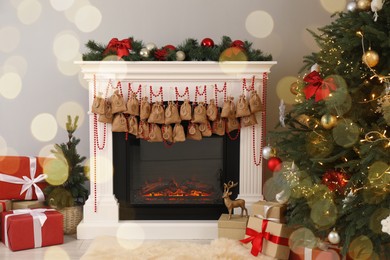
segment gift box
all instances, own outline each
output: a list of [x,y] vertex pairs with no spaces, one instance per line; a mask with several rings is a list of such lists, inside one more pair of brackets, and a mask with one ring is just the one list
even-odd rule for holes
[[223,237],[231,239],[239,240],[244,238],[245,236],[245,230],[247,225],[248,219],[248,218],[244,216],[242,217],[239,215],[232,215],[230,220],[228,219],[229,215],[230,214],[222,214],[219,219],[218,222],[218,236],[219,238]]
[[[312,248],[314,249],[303,247],[296,247],[291,249],[290,254],[289,260],[338,260],[342,259],[339,249],[331,248],[326,249],[328,250],[322,250],[318,248]],[[345,259],[350,260],[349,256]]]
[[9,211],[1,213],[1,234],[3,243],[9,248],[14,251],[54,245],[63,243],[63,215],[54,209],[18,209],[20,210]]
[[0,212],[7,211],[11,210],[12,208],[12,204],[11,200],[0,200]]
[[49,158],[36,157],[6,156],[0,157],[0,199],[32,200],[37,200],[44,201],[44,196],[43,189],[48,185],[45,181],[46,176],[43,172],[43,163]]
[[275,222],[282,223],[286,223],[285,221],[285,217],[286,205],[275,202],[264,201],[262,200],[257,202],[252,205],[252,216],[258,217],[260,218],[269,220]]
[[12,201],[12,208],[13,210],[20,209],[28,209],[41,208],[45,208],[46,206],[44,201],[33,200],[29,201],[25,201],[21,200],[23,201]]
[[251,216],[248,221],[245,238],[243,240],[239,240],[244,244],[244,246],[251,249],[251,255],[257,256],[262,254],[279,259],[288,259],[289,257],[290,249],[288,244],[288,240],[292,230],[284,224],[278,223],[263,219]]

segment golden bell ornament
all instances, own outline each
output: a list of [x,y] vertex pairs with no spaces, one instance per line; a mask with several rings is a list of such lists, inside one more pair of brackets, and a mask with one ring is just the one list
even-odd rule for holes
[[359,0],[356,2],[356,6],[358,10],[362,10],[365,11],[370,9],[371,7],[371,0]]
[[337,120],[336,116],[328,114],[326,114],[321,117],[321,123],[322,127],[326,129],[330,129],[334,127],[336,125],[337,121]]
[[371,67],[375,67],[378,63],[379,61],[379,57],[378,53],[372,50],[369,50],[365,52],[362,57],[362,60],[367,66]]

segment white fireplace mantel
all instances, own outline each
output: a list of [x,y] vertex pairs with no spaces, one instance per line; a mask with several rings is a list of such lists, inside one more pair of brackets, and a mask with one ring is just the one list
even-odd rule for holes
[[[129,86],[134,93],[138,90],[139,96],[147,96],[152,100],[182,100],[187,97],[192,101],[203,101],[208,102],[211,98],[216,98],[218,105],[222,106],[224,98],[223,87],[226,86],[225,94],[237,98],[242,94],[249,94],[248,87],[253,86],[262,97],[263,105],[266,106],[266,84],[270,68],[277,63],[273,61],[265,62],[142,62],[108,61],[97,62],[90,61],[86,62],[75,62],[81,66],[83,75],[89,86],[89,109],[97,92],[108,93],[108,86],[116,87],[119,82],[123,96],[127,97]],[[167,221],[120,221],[118,203],[113,193],[113,170],[111,125],[96,122],[96,116],[89,111],[90,141],[90,195],[84,207],[84,217],[77,229],[77,238],[82,239],[91,239],[101,235],[111,235],[131,239],[212,239],[217,238],[217,220]],[[263,137],[265,133],[265,111],[257,113],[258,124],[254,127],[242,128],[240,132],[240,163],[239,198],[245,199],[249,212],[252,204],[262,198],[262,162],[260,158],[261,148],[264,143]],[[188,96],[183,95],[188,88]]]

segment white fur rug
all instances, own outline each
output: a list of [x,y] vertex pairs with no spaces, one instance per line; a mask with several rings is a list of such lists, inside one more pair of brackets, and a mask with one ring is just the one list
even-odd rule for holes
[[140,241],[120,239],[109,236],[103,236],[95,239],[91,244],[84,255],[82,256],[81,260],[119,260],[127,259],[136,260],[140,259],[145,260],[153,260],[157,259],[166,260],[199,260],[217,259],[220,260],[229,260],[270,259],[268,258],[256,258],[250,254],[250,250],[243,247],[239,241],[223,238],[216,239],[207,244],[199,242],[195,242],[163,241]]

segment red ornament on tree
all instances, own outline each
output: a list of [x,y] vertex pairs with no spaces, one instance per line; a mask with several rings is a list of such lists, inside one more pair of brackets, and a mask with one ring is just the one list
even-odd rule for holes
[[281,170],[282,166],[282,160],[278,157],[271,157],[268,161],[268,168],[273,172],[277,172]]
[[342,193],[349,179],[346,173],[344,172],[339,171],[335,170],[329,170],[323,175],[322,179],[322,183],[326,185],[331,191],[336,191],[340,193]]
[[206,47],[214,47],[214,41],[210,38],[206,38],[202,40],[201,45],[201,46]]
[[244,47],[245,45],[243,41],[239,40],[236,40],[232,42],[231,47],[237,47],[243,50],[246,48]]

